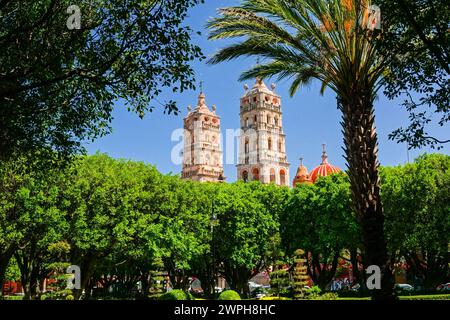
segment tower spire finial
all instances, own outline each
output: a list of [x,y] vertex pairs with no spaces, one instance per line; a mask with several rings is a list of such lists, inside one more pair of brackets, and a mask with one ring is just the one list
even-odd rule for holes
[[327,162],[327,157],[328,159],[326,148],[326,144],[324,144],[326,143],[322,144],[323,149],[322,156],[322,164],[326,164]]
[[198,99],[198,106],[201,107],[205,107],[206,105],[206,101],[205,99],[206,97],[204,93],[204,82],[202,81],[200,81],[200,93]]
[[300,166],[303,166],[303,162],[304,158],[302,157],[298,158],[300,159]]

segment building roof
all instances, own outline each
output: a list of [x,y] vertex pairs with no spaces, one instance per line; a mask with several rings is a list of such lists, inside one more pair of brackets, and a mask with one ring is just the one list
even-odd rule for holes
[[338,173],[342,171],[341,169],[337,167],[332,165],[328,162],[328,158],[325,145],[323,145],[322,162],[321,164],[312,170],[310,174],[310,178],[313,183],[315,183],[317,179],[321,176],[327,176],[333,174]]

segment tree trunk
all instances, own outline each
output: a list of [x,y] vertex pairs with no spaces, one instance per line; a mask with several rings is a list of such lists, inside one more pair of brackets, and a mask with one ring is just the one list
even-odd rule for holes
[[364,247],[368,265],[378,265],[381,270],[381,289],[376,289],[371,292],[373,299],[386,299],[391,300],[395,298],[393,290],[393,278],[384,235],[384,215],[380,195],[380,188],[377,135],[374,124],[373,98],[370,93],[360,89],[350,88],[346,101],[338,99],[339,107],[342,112],[343,117],[342,121],[346,159],[348,163],[348,173],[351,186],[353,205],[362,229]]
[[354,248],[350,250],[350,258],[352,267],[352,271],[353,281],[352,285],[354,285],[361,282],[361,274],[359,270],[358,254],[358,250],[355,248]]
[[81,288],[77,290],[74,290],[74,294],[75,300],[79,300],[81,297],[84,290],[85,293],[84,299],[89,299],[91,294],[90,289],[89,291],[88,283],[93,273],[93,266],[95,259],[94,255],[90,253],[87,253],[83,259],[81,265],[80,264],[81,274]]

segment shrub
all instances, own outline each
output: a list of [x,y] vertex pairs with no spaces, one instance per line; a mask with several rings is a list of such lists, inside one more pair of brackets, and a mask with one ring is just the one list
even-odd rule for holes
[[441,294],[439,295],[426,295],[408,296],[399,296],[400,300],[450,300],[450,294]]
[[224,291],[219,295],[218,300],[241,300],[240,296],[236,291],[232,290],[228,290]]
[[319,298],[322,291],[318,286],[314,286],[307,290],[306,291],[308,300],[309,299],[314,300]]
[[265,296],[267,297],[263,297],[259,300],[293,300],[290,298],[286,297],[270,296]]
[[192,300],[194,299],[191,294],[178,289],[176,289],[169,292],[163,294],[159,296],[158,300]]
[[65,299],[68,300],[74,300],[74,296],[70,294],[68,295],[67,295]]
[[337,293],[332,293],[328,292],[330,293],[326,293],[316,298],[315,300],[337,300],[339,297]]
[[44,294],[40,296],[40,300],[47,300],[47,295]]
[[[5,296],[4,295],[3,300],[23,300],[23,296]],[[1,298],[0,298],[1,301],[3,299]]]

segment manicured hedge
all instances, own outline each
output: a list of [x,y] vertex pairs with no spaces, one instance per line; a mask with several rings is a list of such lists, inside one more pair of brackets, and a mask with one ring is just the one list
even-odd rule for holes
[[241,300],[240,296],[236,291],[232,290],[228,290],[224,291],[219,295],[218,300]]
[[450,300],[450,294],[441,294],[437,295],[426,295],[408,296],[400,296],[400,299],[403,300]]
[[161,300],[195,300],[193,296],[191,294],[178,289],[176,289],[171,291],[170,291],[161,295],[158,299]]

